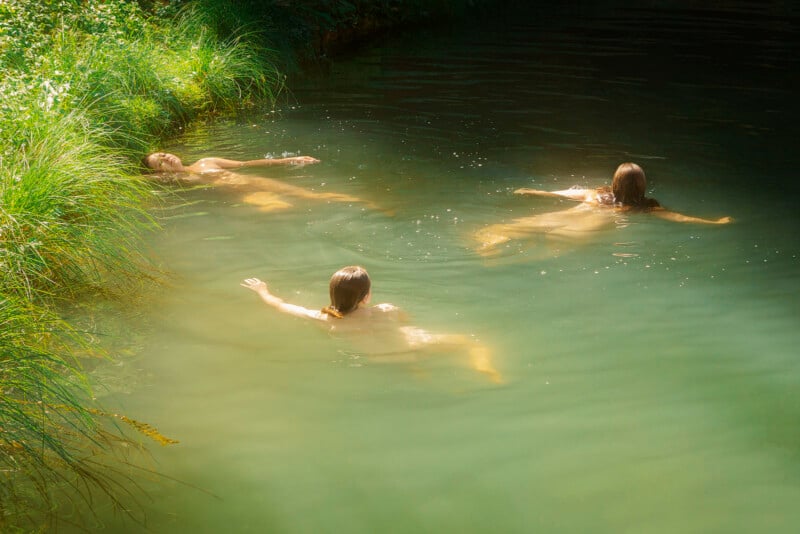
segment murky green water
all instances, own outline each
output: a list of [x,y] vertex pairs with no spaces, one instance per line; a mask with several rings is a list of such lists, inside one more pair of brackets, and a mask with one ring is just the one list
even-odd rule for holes
[[[152,467],[174,478],[149,486],[147,527],[154,532],[416,533],[421,532],[795,532],[800,524],[800,459],[799,270],[793,125],[798,106],[786,83],[797,69],[796,19],[774,6],[765,12],[742,2],[722,12],[607,8],[513,15],[483,28],[439,30],[389,41],[334,64],[330,71],[291,84],[296,105],[242,124],[219,124],[187,135],[169,148],[189,160],[209,155],[246,159],[287,152],[318,156],[323,163],[303,168],[249,171],[310,188],[346,193],[373,200],[394,215],[350,205],[297,200],[294,209],[264,214],[219,189],[184,193],[190,205],[167,210],[166,230],[151,243],[173,281],[154,298],[153,323],[140,354],[107,373],[121,384],[102,400],[182,441],[178,446],[155,450]],[[327,304],[327,279],[340,265],[364,264],[373,276],[374,302],[391,302],[407,310],[418,325],[438,331],[472,333],[491,346],[507,383],[496,387],[466,367],[460,354],[438,356],[413,363],[381,363],[300,319],[281,316],[238,285],[244,277],[261,276],[282,297],[314,308]],[[607,183],[616,165],[629,159],[646,168],[652,196],[678,211],[707,217],[734,216],[736,224],[722,227],[675,224],[639,215],[583,244],[514,241],[496,258],[476,255],[470,234],[484,225],[566,207],[555,200],[512,196],[516,187],[559,188]],[[140,532],[140,525],[108,519],[107,530]]]

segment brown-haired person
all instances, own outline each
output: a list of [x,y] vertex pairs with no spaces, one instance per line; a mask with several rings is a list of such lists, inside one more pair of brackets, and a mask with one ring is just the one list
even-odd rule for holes
[[319,163],[318,159],[308,156],[298,156],[294,157],[240,161],[214,157],[203,158],[189,165],[184,165],[179,157],[171,153],[157,152],[144,157],[143,163],[147,168],[161,174],[175,176],[181,181],[192,184],[214,185],[241,192],[241,199],[244,203],[256,206],[262,211],[274,211],[292,207],[285,197],[353,203],[365,203],[371,207],[376,207],[371,203],[350,195],[330,192],[319,192],[285,183],[277,180],[231,172],[238,169],[284,165],[300,166]]
[[492,381],[498,383],[502,381],[500,374],[493,366],[490,351],[470,336],[459,334],[435,334],[413,326],[406,325],[407,317],[397,306],[386,303],[369,306],[372,293],[370,276],[362,266],[346,266],[333,273],[329,283],[330,304],[320,310],[312,309],[286,302],[269,291],[266,283],[257,278],[248,278],[240,285],[257,293],[264,302],[282,312],[294,316],[326,323],[333,331],[360,337],[374,337],[380,348],[380,352],[374,354],[379,358],[383,356],[413,355],[427,349],[464,350],[468,354],[471,368],[486,375]]
[[[495,246],[514,238],[539,233],[570,238],[583,237],[613,223],[613,218],[608,216],[622,212],[647,213],[669,221],[708,224],[726,224],[732,222],[732,218],[727,216],[716,219],[708,219],[686,215],[663,208],[657,200],[646,197],[646,177],[642,168],[637,164],[628,162],[619,165],[613,176],[612,185],[591,189],[574,186],[568,189],[556,191],[548,191],[525,188],[515,189],[514,194],[562,198],[576,201],[582,203],[571,209],[516,219],[510,223],[490,225],[480,230],[475,235],[475,239],[480,243],[478,251],[483,254],[490,254]],[[592,208],[611,208],[611,211],[592,209]]]

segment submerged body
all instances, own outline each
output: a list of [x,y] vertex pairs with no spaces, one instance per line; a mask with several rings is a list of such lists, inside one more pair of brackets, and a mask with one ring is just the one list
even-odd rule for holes
[[427,350],[464,351],[468,354],[470,367],[486,376],[495,383],[502,383],[502,377],[494,367],[489,349],[469,336],[461,334],[446,334],[434,333],[407,324],[408,317],[399,307],[386,303],[370,306],[371,294],[371,283],[365,269],[357,266],[347,266],[334,273],[330,283],[331,304],[320,311],[289,303],[270,293],[265,282],[257,278],[248,278],[240,285],[257,293],[264,302],[281,312],[327,325],[332,333],[345,335],[354,339],[359,346],[368,348],[368,353],[380,361],[414,360],[419,353]]
[[318,159],[309,156],[241,161],[214,157],[203,158],[190,165],[186,165],[174,154],[160,152],[148,155],[143,161],[146,167],[157,172],[179,175],[180,180],[188,183],[220,186],[242,193],[241,199],[244,203],[255,206],[262,211],[275,211],[293,207],[290,198],[320,200],[353,203],[364,203],[374,208],[374,204],[351,195],[327,192],[319,192],[285,183],[278,180],[233,172],[234,169],[283,165],[300,166],[319,163]]
[[646,182],[644,172],[637,164],[623,163],[617,168],[611,185],[592,189],[575,186],[566,190],[550,191],[522,188],[515,190],[515,194],[557,198],[581,202],[578,206],[565,210],[515,219],[511,222],[488,225],[475,233],[474,238],[478,243],[478,252],[483,255],[490,255],[496,252],[495,247],[510,240],[535,235],[572,239],[576,241],[590,238],[594,232],[612,227],[617,217],[633,213],[646,213],[669,221],[708,224],[726,224],[732,222],[731,218],[708,219],[686,215],[663,208],[657,200],[645,196]]

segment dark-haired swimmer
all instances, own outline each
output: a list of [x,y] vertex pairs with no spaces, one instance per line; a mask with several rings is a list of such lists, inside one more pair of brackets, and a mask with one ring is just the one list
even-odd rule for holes
[[308,156],[240,161],[214,157],[203,158],[190,165],[184,165],[179,157],[171,153],[157,152],[144,157],[143,162],[147,168],[159,173],[177,175],[183,182],[221,186],[243,192],[242,201],[258,207],[262,211],[272,211],[289,208],[293,205],[286,201],[284,197],[289,197],[340,202],[356,202],[365,203],[371,207],[376,207],[371,203],[350,195],[338,193],[318,192],[285,183],[277,180],[231,172],[236,169],[282,165],[300,166],[319,163],[318,159]]
[[265,282],[255,278],[248,278],[240,285],[257,293],[264,302],[281,312],[291,315],[327,323],[333,331],[349,334],[362,334],[358,337],[374,336],[385,355],[388,348],[390,354],[411,354],[427,349],[467,350],[471,368],[486,375],[494,383],[502,382],[501,374],[492,365],[490,350],[469,336],[458,334],[435,334],[416,327],[404,325],[407,316],[396,306],[386,303],[369,306],[371,298],[371,281],[366,270],[359,266],[348,266],[340,269],[332,275],[329,285],[330,304],[320,310],[311,309],[289,303],[270,293]]
[[[478,252],[485,255],[491,254],[495,246],[515,238],[538,233],[570,238],[578,238],[588,236],[592,232],[613,224],[615,214],[631,212],[647,213],[669,221],[708,224],[726,224],[732,222],[732,218],[727,216],[716,219],[708,219],[687,215],[664,209],[656,199],[646,197],[646,178],[643,169],[635,163],[624,163],[619,165],[613,176],[612,185],[591,189],[577,187],[556,191],[548,191],[525,188],[514,190],[515,194],[562,198],[576,201],[582,203],[571,209],[515,219],[510,223],[489,225],[476,233],[475,238],[479,243]],[[592,208],[612,208],[611,212]]]

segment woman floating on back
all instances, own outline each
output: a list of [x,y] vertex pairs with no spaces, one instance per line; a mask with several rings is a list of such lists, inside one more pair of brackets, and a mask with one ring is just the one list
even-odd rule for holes
[[[289,303],[270,293],[265,282],[255,278],[248,278],[240,285],[257,293],[264,302],[282,312],[291,315],[327,323],[334,331],[365,336],[390,333],[397,334],[398,345],[393,354],[410,353],[426,349],[465,350],[469,356],[470,365],[473,369],[486,375],[492,381],[498,383],[502,381],[499,372],[492,366],[490,350],[468,336],[459,334],[435,334],[416,327],[404,325],[406,316],[398,307],[387,303],[369,306],[371,295],[371,281],[366,270],[359,266],[346,266],[334,273],[329,283],[330,304],[320,310],[316,310]],[[382,344],[387,340],[381,338]]]
[[293,205],[286,201],[285,197],[353,203],[364,203],[374,208],[373,204],[351,195],[327,192],[318,192],[292,185],[273,179],[231,172],[236,169],[283,165],[293,165],[298,166],[319,163],[318,159],[308,156],[242,161],[211,157],[203,158],[190,165],[185,165],[176,155],[162,152],[156,152],[144,158],[143,163],[149,169],[162,173],[179,174],[182,181],[226,187],[244,193],[241,201],[258,207],[262,211],[272,211],[289,208]]
[[[579,206],[559,212],[548,213],[516,219],[512,222],[487,226],[476,233],[475,238],[479,243],[479,252],[487,255],[492,253],[494,247],[513,238],[539,233],[564,237],[581,237],[612,223],[613,219],[608,216],[621,212],[634,212],[647,213],[669,221],[710,224],[726,224],[732,222],[731,217],[722,217],[718,219],[707,219],[686,215],[665,209],[654,199],[646,197],[646,178],[643,169],[635,163],[624,163],[619,166],[614,174],[611,187],[605,186],[593,189],[588,189],[575,186],[569,189],[556,191],[548,191],[525,188],[517,189],[516,194],[563,198],[580,202]],[[612,212],[592,208],[611,208]]]

